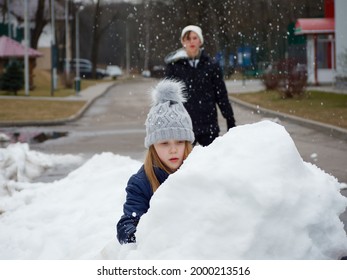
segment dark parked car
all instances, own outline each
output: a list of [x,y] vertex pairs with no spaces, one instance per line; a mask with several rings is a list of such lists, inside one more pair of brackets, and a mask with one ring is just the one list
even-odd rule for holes
[[151,76],[157,78],[161,78],[165,76],[165,71],[166,69],[164,65],[157,65],[153,66],[151,73]]
[[[72,59],[70,63],[70,68],[72,72],[76,74],[76,72],[77,64],[78,64],[80,72],[80,77],[86,79],[91,79],[92,77],[92,70],[93,66],[91,61],[87,59],[79,58],[81,59]],[[97,68],[96,71],[96,78],[99,79],[103,78],[108,75],[104,69]]]

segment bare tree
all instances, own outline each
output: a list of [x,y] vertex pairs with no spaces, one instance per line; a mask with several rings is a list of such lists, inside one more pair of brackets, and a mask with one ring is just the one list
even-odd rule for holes
[[38,0],[37,9],[35,15],[35,24],[33,29],[31,29],[31,47],[35,49],[37,48],[39,39],[41,35],[44,28],[49,21],[50,16],[49,18],[45,13],[45,0]]
[[[163,63],[164,57],[170,52],[180,47],[180,32],[185,25],[192,24],[200,25],[204,32],[206,51],[213,56],[218,51],[224,51],[226,55],[236,54],[238,47],[244,45],[257,48],[257,58],[262,61],[276,61],[285,55],[288,37],[288,27],[299,17],[321,17],[324,13],[324,0],[232,0],[225,1],[213,0],[148,0],[147,5],[127,3],[113,3],[99,0],[92,3],[95,22],[84,32],[89,43],[81,44],[82,48],[87,48],[83,53],[91,52],[92,60],[106,57],[106,53],[113,52],[107,56],[108,62],[116,61],[125,67],[126,38],[125,31],[128,16],[131,12],[134,16],[131,26],[131,36],[133,40],[130,42],[131,56],[131,65],[140,69]],[[90,11],[84,13],[84,22],[90,21]],[[89,36],[93,31],[93,37]]]
[[97,58],[98,54],[99,44],[101,33],[99,32],[100,28],[100,0],[97,0],[96,4],[95,5],[95,10],[94,17],[93,30],[92,34],[93,34],[92,46],[91,59],[93,67],[92,70],[92,74],[93,78],[96,78],[96,74]]

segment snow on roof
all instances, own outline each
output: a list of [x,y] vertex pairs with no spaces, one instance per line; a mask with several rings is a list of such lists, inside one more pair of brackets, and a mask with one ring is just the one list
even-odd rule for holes
[[[1,36],[0,39],[0,57],[23,57],[25,54],[25,48],[23,45],[16,41],[6,36]],[[42,53],[41,53],[34,49],[30,48],[28,50],[28,55],[31,57],[37,57],[42,56]]]
[[295,35],[310,34],[332,33],[336,32],[335,31],[335,20],[332,18],[300,18],[296,20],[295,29]]

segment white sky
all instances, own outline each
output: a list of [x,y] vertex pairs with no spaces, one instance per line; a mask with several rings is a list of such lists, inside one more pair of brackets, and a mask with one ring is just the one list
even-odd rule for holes
[[281,125],[268,121],[235,127],[207,147],[196,147],[181,168],[166,181],[153,196],[149,212],[142,217],[138,227],[137,244],[119,245],[115,237],[115,226],[122,213],[122,207],[125,197],[125,187],[130,176],[138,170],[142,163],[130,158],[110,153],[97,154],[64,178],[53,182],[33,182],[34,178],[48,170],[64,165],[79,166],[82,160],[79,156],[45,154],[30,150],[28,144],[13,144],[0,150],[0,211],[0,259],[39,259],[43,260],[78,259],[120,259],[124,260],[139,259],[237,259],[241,260],[258,259],[305,259],[337,259],[347,255],[347,237],[339,217],[347,205],[347,199],[340,194],[340,188],[347,186],[314,165],[303,161],[299,154],[291,137]]

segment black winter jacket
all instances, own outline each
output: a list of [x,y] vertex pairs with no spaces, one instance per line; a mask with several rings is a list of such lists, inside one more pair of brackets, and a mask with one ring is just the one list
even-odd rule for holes
[[180,80],[184,82],[186,86],[187,96],[187,102],[184,104],[191,117],[193,125],[193,129],[196,136],[207,134],[218,134],[220,130],[218,123],[216,103],[218,105],[224,118],[226,119],[228,129],[235,126],[234,114],[228,98],[227,91],[220,67],[202,51],[199,58],[199,62],[195,68],[191,66],[187,56],[176,59],[174,58],[166,58],[166,77]]
[[[144,166],[142,166],[137,173],[131,176],[128,182],[126,189],[126,201],[123,207],[123,212],[124,212],[122,216],[117,224],[117,237],[118,241],[122,244],[127,243],[132,243],[136,242],[135,234],[137,225],[139,221],[141,216],[148,211],[150,204],[150,200],[153,194],[153,191],[148,179],[144,170]],[[154,168],[155,173],[160,185],[166,180],[169,174],[165,171],[159,168]]]

